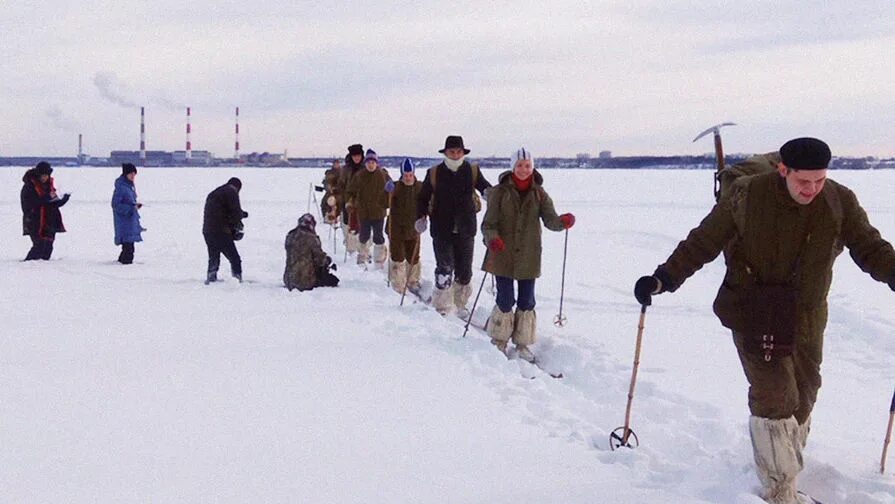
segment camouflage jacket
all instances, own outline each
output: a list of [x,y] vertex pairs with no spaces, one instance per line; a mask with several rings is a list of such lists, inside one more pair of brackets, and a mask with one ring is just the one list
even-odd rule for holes
[[319,237],[314,233],[305,229],[297,227],[288,232],[285,240],[286,264],[283,280],[286,287],[290,290],[294,289],[305,290],[311,289],[316,285],[318,268],[328,267],[332,259],[323,251]]

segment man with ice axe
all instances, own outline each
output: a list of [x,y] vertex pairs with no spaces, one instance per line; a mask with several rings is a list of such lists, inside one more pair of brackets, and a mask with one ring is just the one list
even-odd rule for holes
[[895,291],[895,250],[870,223],[852,190],[826,178],[831,152],[826,143],[814,138],[799,138],[786,142],[779,150],[780,161],[776,171],[738,179],[712,210],[652,275],[642,277],[635,283],[635,296],[642,305],[649,305],[652,295],[677,290],[686,279],[725,250],[727,271],[712,308],[724,326],[732,330],[733,338],[749,386],[748,401],[751,414],[749,425],[758,476],[763,486],[763,499],[772,504],[810,503],[814,501],[796,490],[796,479],[803,466],[802,452],[808,437],[811,413],[821,384],[820,365],[822,360],[823,334],[827,319],[827,300],[834,260],[846,245],[857,266]]

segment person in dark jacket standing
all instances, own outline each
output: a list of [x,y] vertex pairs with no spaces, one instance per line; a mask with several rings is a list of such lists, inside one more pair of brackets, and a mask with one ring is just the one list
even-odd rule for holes
[[360,225],[360,230],[358,235],[357,264],[366,266],[370,258],[370,243],[371,237],[373,244],[373,260],[377,268],[382,269],[387,258],[387,253],[383,231],[384,220],[388,206],[388,195],[385,191],[385,184],[391,180],[385,169],[379,166],[377,153],[369,148],[366,153],[364,170],[358,172],[353,176],[345,194],[347,199],[346,206],[355,214]]
[[[483,238],[488,250],[482,269],[495,275],[497,290],[497,298],[488,323],[488,333],[493,344],[506,355],[508,342],[512,340],[516,347],[516,356],[533,363],[535,358],[529,347],[536,342],[535,282],[541,272],[541,220],[550,231],[561,231],[574,226],[575,218],[571,213],[557,215],[553,202],[543,187],[543,177],[534,168],[534,161],[529,150],[521,147],[510,156],[510,169],[499,176],[499,183],[490,190],[487,210],[482,223]],[[514,292],[514,283],[518,284],[518,298]]]
[[32,242],[32,246],[24,260],[49,260],[52,255],[55,235],[66,231],[59,208],[65,205],[71,196],[67,193],[59,198],[51,175],[53,170],[49,163],[42,161],[34,168],[27,170],[23,177],[23,187],[21,191],[21,205],[23,213],[23,235],[29,236]]
[[348,208],[346,192],[355,174],[365,168],[364,159],[364,150],[362,144],[353,144],[348,147],[348,153],[345,158],[345,164],[340,173],[337,186],[341,199],[340,203],[342,212],[342,224],[346,249],[347,254],[354,254],[359,249],[359,243],[358,236],[360,229],[360,225],[355,212]]
[[388,235],[391,263],[389,269],[389,278],[391,286],[399,293],[403,293],[405,288],[416,294],[420,290],[420,234],[415,231],[414,224],[416,219],[417,199],[422,186],[415,176],[415,166],[411,159],[405,157],[401,166],[401,180],[397,183],[389,180],[384,188],[389,195],[389,213],[386,226]]
[[223,254],[230,262],[232,276],[242,283],[242,268],[241,259],[234,241],[242,238],[242,219],[248,217],[248,213],[242,210],[240,203],[239,195],[242,185],[240,179],[234,177],[229,179],[227,183],[215,189],[207,196],[204,210],[203,227],[203,233],[209,255],[206,284],[217,281],[217,275],[220,264],[220,255]]
[[772,504],[810,503],[797,492],[797,477],[803,468],[802,454],[810,430],[812,413],[821,383],[824,332],[828,311],[827,298],[832,279],[834,261],[846,246],[858,267],[895,291],[895,250],[870,223],[852,190],[826,177],[831,154],[828,144],[815,138],[796,138],[781,146],[776,171],[738,178],[708,214],[651,275],[643,276],[635,282],[634,295],[642,306],[650,305],[654,294],[676,291],[691,275],[725,251],[726,273],[714,303],[714,311],[724,326],[729,328],[748,384],[749,426],[757,474],[763,487],[763,499]]
[[434,305],[443,316],[455,308],[459,316],[464,317],[467,313],[466,305],[471,294],[472,263],[477,225],[476,213],[480,209],[474,190],[483,194],[491,185],[479,172],[478,167],[470,164],[464,157],[471,152],[465,147],[461,136],[447,136],[443,150],[439,150],[445,157],[443,162],[428,170],[418,196],[416,230],[421,234],[427,229],[427,216],[431,217],[431,234],[436,259]]
[[134,257],[134,243],[142,241],[139,210],[143,205],[137,201],[137,194],[135,188],[135,180],[137,173],[135,165],[126,162],[122,167],[122,174],[115,181],[111,204],[113,211],[114,233],[114,243],[121,246],[121,252],[117,260],[122,264],[132,264]]

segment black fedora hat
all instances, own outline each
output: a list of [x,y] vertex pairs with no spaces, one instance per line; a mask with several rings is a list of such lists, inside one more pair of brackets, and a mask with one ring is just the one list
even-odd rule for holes
[[445,144],[444,148],[437,152],[444,154],[445,150],[453,148],[458,148],[463,149],[465,154],[469,154],[470,150],[466,149],[463,142],[462,136],[451,135],[446,137]]

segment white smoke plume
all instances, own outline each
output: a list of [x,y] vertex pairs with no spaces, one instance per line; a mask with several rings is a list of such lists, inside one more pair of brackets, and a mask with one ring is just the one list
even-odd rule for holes
[[118,79],[114,73],[108,72],[97,72],[92,81],[99,91],[101,96],[111,102],[120,106],[128,108],[138,108],[137,104],[126,96],[128,90],[126,85]]

